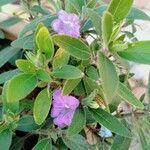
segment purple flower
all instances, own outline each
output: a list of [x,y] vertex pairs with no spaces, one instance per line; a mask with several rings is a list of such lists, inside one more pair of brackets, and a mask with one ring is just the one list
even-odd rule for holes
[[79,37],[80,35],[80,25],[79,18],[76,14],[70,13],[64,12],[66,11],[60,10],[62,11],[59,11],[57,15],[58,17],[58,19],[56,19],[52,22],[52,26],[53,30],[59,33],[60,34],[64,34],[69,35],[73,37]]
[[75,111],[76,109],[79,105],[79,100],[72,96],[64,96],[62,95],[62,91],[60,90],[54,90],[53,97],[53,105],[51,113],[51,117],[54,118],[54,124],[61,128],[63,128],[70,125]]

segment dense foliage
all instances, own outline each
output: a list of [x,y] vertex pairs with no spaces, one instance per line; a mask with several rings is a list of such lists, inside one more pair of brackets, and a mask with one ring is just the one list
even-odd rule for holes
[[[0,76],[0,139],[0,150],[18,150],[22,149],[45,150],[65,150],[69,149],[74,150],[99,150],[103,149],[120,150],[128,150],[133,139],[138,139],[143,150],[148,150],[150,146],[149,138],[150,128],[150,115],[149,110],[150,103],[143,100],[144,96],[139,99],[132,93],[132,89],[128,80],[134,76],[129,70],[129,61],[146,64],[150,64],[150,41],[138,41],[134,35],[136,29],[135,20],[141,20],[150,21],[150,17],[140,10],[136,8],[132,7],[133,0],[111,0],[110,5],[105,5],[101,0],[50,0],[47,2],[51,7],[47,8],[41,5],[40,1],[21,0],[21,5],[26,9],[25,13],[29,14],[28,23],[21,31],[18,38],[13,41],[6,41],[4,29],[24,20],[17,14],[0,23],[0,60],[1,73]],[[130,111],[128,112],[118,109],[124,100],[127,103]],[[0,6],[16,1],[14,0],[0,0]],[[125,30],[128,25],[132,27],[131,32]],[[149,98],[150,101],[150,92],[148,92]]]

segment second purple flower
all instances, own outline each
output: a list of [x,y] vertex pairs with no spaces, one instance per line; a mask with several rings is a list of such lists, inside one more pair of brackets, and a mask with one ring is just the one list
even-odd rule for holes
[[79,105],[79,100],[72,96],[64,96],[62,95],[62,91],[60,90],[54,90],[53,97],[53,104],[51,112],[51,117],[54,118],[54,124],[61,128],[63,128],[70,125],[75,111],[76,109]]

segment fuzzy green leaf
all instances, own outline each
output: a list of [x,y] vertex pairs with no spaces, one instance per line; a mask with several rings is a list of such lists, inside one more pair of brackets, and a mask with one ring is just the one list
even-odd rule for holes
[[12,78],[9,82],[8,90],[7,95],[7,99],[9,100],[6,100],[10,103],[16,102],[22,99],[23,98],[24,98],[32,91],[33,91],[37,84],[37,79],[35,75],[31,74],[22,74],[18,75]]
[[128,48],[122,51],[119,51],[118,53],[120,57],[121,55],[121,57],[130,61],[134,61],[134,62],[146,64],[150,64],[150,57],[149,59],[150,51],[150,41],[142,41],[138,42],[135,42],[131,44],[128,45]]
[[85,127],[86,123],[86,119],[85,112],[83,108],[78,108],[75,113],[73,118],[72,122],[67,131],[67,134],[70,136],[74,135],[78,133]]
[[46,27],[41,27],[38,32],[36,36],[36,43],[40,51],[44,53],[46,57],[46,58],[51,59],[53,57],[54,51],[54,46],[52,40],[52,39],[48,30]]
[[60,47],[64,49],[66,51],[71,55],[79,59],[89,59],[91,54],[90,55],[90,51],[89,47],[80,40],[76,38],[71,37],[66,35],[54,35],[53,38],[54,42]]
[[52,144],[50,139],[45,139],[47,138],[40,140],[33,148],[32,150],[52,150]]
[[51,105],[51,95],[48,95],[48,93],[47,89],[45,89],[41,91],[36,98],[36,100],[35,100],[33,109],[34,119],[37,124],[40,125],[43,123],[47,116],[49,112]]
[[124,137],[131,137],[131,134],[129,130],[125,127],[123,123],[119,122],[118,119],[113,116],[104,110],[100,108],[98,109],[89,109],[89,110],[91,114],[95,119],[97,122],[110,130],[115,133]]
[[116,70],[113,64],[105,55],[100,52],[98,52],[98,67],[102,83],[102,85],[105,96],[107,102],[110,103],[112,99],[115,95],[118,88],[119,82],[119,81]]
[[108,8],[108,10],[114,17],[114,19],[117,23],[125,18],[128,14],[130,10],[133,3],[133,0],[111,0],[111,2]]
[[65,79],[75,79],[82,78],[84,75],[84,73],[76,67],[70,65],[66,65],[62,67],[57,69],[52,72],[51,73],[50,75],[56,78]]

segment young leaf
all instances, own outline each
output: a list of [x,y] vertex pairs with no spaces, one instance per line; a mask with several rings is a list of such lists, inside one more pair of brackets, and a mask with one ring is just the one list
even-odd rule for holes
[[36,71],[36,67],[28,60],[18,59],[17,61],[16,59],[16,64],[18,68],[22,71],[26,73],[34,73]]
[[114,141],[112,145],[110,150],[128,150],[130,146],[131,142],[132,139],[130,138],[123,137],[119,135],[116,135],[114,139]]
[[10,109],[8,102],[7,104],[7,92],[9,84],[10,81],[6,81],[8,82],[5,82],[4,86],[3,84],[2,97],[3,111],[3,113],[5,113],[9,110],[13,111],[11,112],[16,112],[19,108],[19,103],[16,104],[15,102],[12,108],[12,105]]
[[124,84],[120,83],[119,82],[119,86],[117,92],[119,96],[132,105],[139,108],[143,108],[144,106],[143,105],[134,95]]
[[47,72],[44,70],[42,69],[40,69],[36,71],[37,77],[38,79],[45,82],[49,82],[50,78],[48,72]]
[[125,18],[128,14],[130,10],[133,3],[133,0],[111,0],[111,2],[108,8],[108,10],[114,17],[114,19],[116,22],[117,23]]
[[65,135],[62,139],[66,146],[72,150],[78,150],[76,149],[81,150],[88,150],[89,148],[87,143],[84,137],[78,134],[71,136],[66,137],[68,136],[65,137]]
[[35,75],[33,74],[22,74],[18,75],[12,78],[9,82],[9,84],[7,94],[7,99],[9,100],[7,100],[10,104],[14,102],[16,102],[27,96],[36,86],[37,84],[37,79]]
[[131,137],[131,134],[129,130],[125,127],[123,123],[119,122],[118,119],[113,116],[104,110],[100,108],[98,109],[90,109],[89,107],[89,110],[91,114],[95,119],[97,122],[110,130],[115,133],[124,137]]
[[32,150],[52,150],[52,144],[50,139],[45,138],[45,139],[40,140],[33,148]]
[[3,130],[0,134],[0,149],[3,150],[9,150],[11,144],[12,138],[12,132],[7,129],[5,130]]
[[29,132],[30,132],[39,128],[40,126],[35,123],[33,116],[27,115],[26,115],[21,118],[20,119],[17,123],[17,128],[16,129],[20,131]]
[[70,94],[79,83],[81,80],[81,78],[77,79],[74,79],[66,80],[63,87],[62,91],[63,95],[67,95]]
[[78,133],[85,127],[86,123],[86,117],[85,112],[83,108],[78,108],[75,113],[73,118],[72,122],[67,131],[67,134],[70,136],[74,135]]
[[57,69],[52,72],[51,73],[50,75],[56,78],[65,79],[75,79],[82,78],[84,75],[84,73],[76,67],[70,65],[66,65],[62,67]]
[[128,45],[128,48],[122,51],[120,51],[118,52],[119,56],[120,56],[125,59],[139,63],[148,64],[150,64],[150,57],[149,59],[150,51],[150,41],[142,41],[138,42],[135,42],[131,44]]
[[102,85],[105,96],[107,102],[110,103],[112,99],[115,95],[118,88],[119,82],[119,81],[116,70],[113,64],[105,55],[100,52],[98,52],[98,67],[102,83]]
[[51,59],[53,57],[54,51],[54,46],[52,40],[52,39],[48,30],[46,27],[41,27],[38,32],[36,36],[36,43],[40,51],[44,53],[46,57],[46,58]]
[[48,93],[47,88],[43,90],[38,94],[39,95],[35,98],[37,99],[35,100],[33,109],[34,119],[37,124],[40,125],[43,123],[47,116],[49,112],[51,105],[51,96],[48,95]]
[[76,38],[71,37],[66,35],[54,35],[53,38],[54,42],[60,47],[64,49],[66,51],[70,53],[70,55],[71,55],[79,59],[89,59],[91,54],[90,55],[90,51],[89,47],[80,40]]
[[112,33],[113,29],[113,18],[111,14],[112,13],[106,12],[103,14],[102,21],[102,34],[105,44],[108,46]]
[[65,65],[67,65],[70,57],[70,55],[68,54],[69,53],[64,50],[65,49],[59,48],[56,53],[53,59],[53,63],[52,63],[54,71],[56,68],[59,68]]

